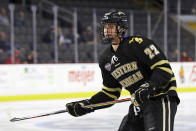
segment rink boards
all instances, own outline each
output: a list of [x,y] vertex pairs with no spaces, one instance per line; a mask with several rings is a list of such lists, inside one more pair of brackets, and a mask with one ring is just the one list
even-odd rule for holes
[[[96,93],[96,92],[101,90],[102,84],[102,79],[100,70],[98,64],[34,64],[30,65],[24,64],[20,65],[0,65],[0,83],[1,81],[0,88],[1,89],[0,96],[0,101],[32,100],[51,99],[79,98],[85,97],[89,97]],[[192,62],[187,63],[171,63],[172,68],[176,77],[179,92],[191,92],[196,91],[196,63]],[[130,95],[127,91],[123,90],[121,95]]]

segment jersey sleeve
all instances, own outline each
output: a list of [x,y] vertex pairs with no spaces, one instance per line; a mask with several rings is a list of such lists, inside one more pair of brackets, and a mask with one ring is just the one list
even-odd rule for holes
[[[103,66],[101,65],[103,64],[99,64],[99,66],[101,70],[103,82],[103,86],[101,91],[98,92],[98,93],[91,97],[90,102],[93,104],[95,104],[103,102],[112,101],[117,100],[120,96],[120,95],[122,88],[120,84],[119,84],[117,80],[116,80],[111,76],[107,70],[105,70]],[[109,105],[105,106],[97,107],[94,109],[100,109],[112,106],[113,105]]]
[[139,37],[137,38],[138,37],[134,38],[134,42],[130,42],[129,40],[129,44],[135,44],[131,47],[134,47],[134,52],[139,61],[145,64],[151,71],[152,69],[152,74],[150,78],[148,79],[157,87],[163,87],[167,85],[170,81],[175,80],[174,74],[171,68],[169,63],[164,54],[158,46],[151,40],[146,38]]

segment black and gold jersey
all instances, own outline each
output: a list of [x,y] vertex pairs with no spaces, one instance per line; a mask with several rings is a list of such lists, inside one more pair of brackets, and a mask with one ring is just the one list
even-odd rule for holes
[[99,62],[99,66],[101,70],[102,74],[103,82],[103,86],[102,91],[95,95],[91,99],[95,101],[96,97],[100,95],[102,97],[109,100],[113,99],[114,100],[119,98],[122,88],[124,88],[130,92],[130,94],[134,94],[135,91],[143,84],[147,81],[149,81],[158,87],[156,93],[153,97],[159,97],[165,95],[173,96],[177,96],[176,89],[176,80],[173,72],[171,68],[169,63],[164,54],[158,46],[151,40],[147,38],[139,36],[131,36],[133,37],[128,37],[123,40],[116,51],[113,50],[112,46],[110,46],[104,51],[100,57]]

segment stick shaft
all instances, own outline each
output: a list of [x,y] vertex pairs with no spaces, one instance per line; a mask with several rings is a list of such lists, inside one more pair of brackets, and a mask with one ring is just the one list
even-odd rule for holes
[[92,105],[83,106],[86,108],[97,107],[101,106],[110,105],[112,104],[124,102],[134,100],[131,98],[124,98],[126,99],[121,99],[113,101],[104,102],[96,104],[90,104]]
[[67,110],[60,110],[55,112],[54,112],[40,115],[27,117],[16,118],[12,118],[10,121],[12,122],[24,120],[29,119],[41,117],[52,115],[63,113],[67,112]]
[[[41,117],[52,115],[63,113],[69,112],[66,110],[60,110],[55,112],[54,112],[40,115],[27,117],[16,118],[12,118],[10,121],[12,122],[19,121],[23,120],[36,118]],[[121,99],[113,101],[104,102],[96,104],[93,104],[89,105],[83,107],[87,108],[96,107],[107,105],[118,103],[129,101],[133,100],[131,99],[133,98],[124,98],[126,99]]]

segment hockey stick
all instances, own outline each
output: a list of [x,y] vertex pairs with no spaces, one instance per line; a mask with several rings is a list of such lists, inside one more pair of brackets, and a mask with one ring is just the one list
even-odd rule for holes
[[96,104],[93,104],[89,105],[83,107],[88,108],[103,106],[112,104],[119,103],[128,101],[132,101],[134,99],[132,98],[124,98],[126,99],[121,99],[113,101],[104,102]]
[[24,120],[29,119],[41,117],[52,115],[59,114],[60,113],[64,113],[68,111],[66,110],[61,110],[51,113],[44,114],[30,117],[14,118],[13,117],[10,121],[12,122]]
[[[68,112],[67,110],[60,110],[55,112],[54,112],[40,115],[27,117],[15,118],[13,118],[9,121],[12,122],[19,121],[29,119],[41,117],[52,115],[63,113]],[[107,105],[118,103],[124,102],[132,100],[132,98],[126,98],[124,99],[116,100],[114,101],[104,102],[96,104],[93,104],[89,105],[83,107],[87,108],[96,107]]]

